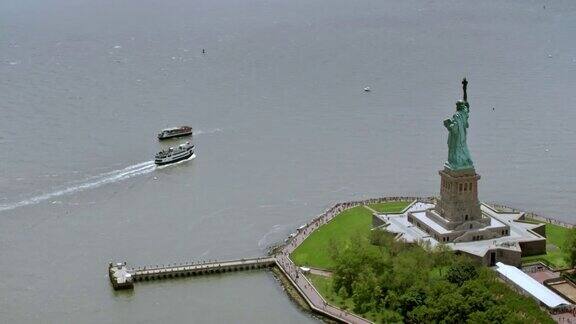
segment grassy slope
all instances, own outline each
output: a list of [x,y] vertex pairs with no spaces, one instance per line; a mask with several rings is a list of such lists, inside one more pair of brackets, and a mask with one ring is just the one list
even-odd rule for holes
[[567,238],[569,231],[569,229],[567,228],[552,224],[547,223],[546,226],[547,242],[555,245],[560,248],[563,247],[564,244]]
[[345,246],[352,236],[370,230],[372,213],[361,205],[343,212],[326,225],[322,226],[309,236],[291,255],[292,260],[298,265],[303,265],[326,269],[330,269],[334,266],[330,253],[330,247],[332,243],[338,246]]
[[[359,235],[370,231],[372,219],[372,212],[362,206],[359,206],[354,208],[346,210],[337,216],[329,223],[321,227],[309,236],[291,255],[292,260],[298,265],[303,266],[309,266],[326,269],[331,269],[334,265],[330,253],[330,248],[332,243],[338,246],[345,246],[354,235]],[[392,212],[406,207],[411,202],[391,202],[380,205],[383,212]],[[387,210],[386,204],[389,204],[389,210]]]
[[534,256],[522,258],[524,262],[529,262],[538,260],[543,259],[549,262],[553,266],[558,268],[562,268],[567,267],[567,263],[564,259],[564,256],[561,249],[562,249],[566,240],[569,230],[567,228],[552,224],[546,223],[547,244],[552,244],[557,248],[548,249],[547,254],[543,255]]

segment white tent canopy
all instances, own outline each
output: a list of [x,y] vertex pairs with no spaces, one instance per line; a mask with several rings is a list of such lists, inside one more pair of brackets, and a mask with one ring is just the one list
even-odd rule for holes
[[570,303],[545,286],[540,283],[516,267],[504,264],[501,261],[496,264],[496,271],[522,289],[536,299],[547,306],[549,308],[554,308],[566,305],[570,305]]

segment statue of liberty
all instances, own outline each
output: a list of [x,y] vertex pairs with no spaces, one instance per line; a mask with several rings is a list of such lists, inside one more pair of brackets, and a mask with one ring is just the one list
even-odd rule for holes
[[464,78],[462,82],[463,88],[463,100],[456,102],[456,112],[451,119],[446,119],[444,122],[444,126],[449,130],[448,145],[448,159],[445,166],[453,170],[460,170],[473,168],[473,164],[467,145],[467,134],[469,111],[469,104],[467,101],[467,80]]

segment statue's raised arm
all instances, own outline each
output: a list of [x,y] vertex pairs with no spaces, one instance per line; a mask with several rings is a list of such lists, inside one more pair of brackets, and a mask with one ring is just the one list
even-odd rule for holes
[[463,100],[462,100],[465,104],[465,105],[468,109],[469,112],[469,106],[470,108],[467,98],[467,88],[468,82],[466,78],[463,78],[462,82],[463,94]]
[[467,82],[466,78],[463,78],[462,82],[463,90],[463,101],[467,103],[468,102],[467,99],[467,90],[468,80]]

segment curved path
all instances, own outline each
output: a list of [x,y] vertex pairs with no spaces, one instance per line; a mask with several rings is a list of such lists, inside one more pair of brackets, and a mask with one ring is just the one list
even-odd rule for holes
[[371,321],[328,304],[312,284],[292,261],[289,256],[312,232],[330,221],[343,210],[357,206],[361,204],[359,201],[351,203],[337,204],[326,212],[316,218],[299,231],[281,250],[276,256],[276,262],[279,267],[306,300],[311,308],[318,312],[337,320],[348,323],[372,323]]

